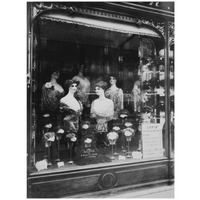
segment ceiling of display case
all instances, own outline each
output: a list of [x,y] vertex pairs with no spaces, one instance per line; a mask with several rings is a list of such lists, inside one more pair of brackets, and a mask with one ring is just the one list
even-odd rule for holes
[[47,16],[43,16],[40,20],[39,35],[50,40],[66,41],[67,42],[79,44],[86,44],[103,46],[107,46],[117,48],[123,47],[125,49],[138,49],[139,45],[139,35],[151,35],[155,38],[160,38],[160,36],[153,30],[143,27],[138,28],[138,27],[130,25],[115,23],[107,21],[99,21],[91,19],[77,18],[72,21],[66,20],[66,17],[71,18],[67,16],[63,17],[61,16],[51,17]]

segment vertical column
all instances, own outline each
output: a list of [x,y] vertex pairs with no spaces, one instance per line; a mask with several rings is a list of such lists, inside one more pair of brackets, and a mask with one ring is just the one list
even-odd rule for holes
[[167,137],[166,136],[167,142],[167,150],[169,162],[168,165],[168,176],[170,182],[171,174],[171,161],[170,163],[171,155],[171,130],[170,113],[170,70],[169,53],[169,23],[167,20],[165,23],[165,110],[166,114],[165,119],[165,133]]
[[32,11],[32,7],[31,3],[27,3],[27,23],[28,21],[27,28],[27,165],[28,173],[30,173],[31,161],[31,139],[32,139],[31,135],[32,125],[31,120],[32,122],[31,109],[32,102],[31,91],[31,84],[32,86],[31,79],[31,66],[32,42],[32,33],[31,29],[32,26],[31,21]]

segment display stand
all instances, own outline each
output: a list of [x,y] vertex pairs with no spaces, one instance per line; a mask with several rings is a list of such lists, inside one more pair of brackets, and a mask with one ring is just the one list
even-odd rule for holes
[[[117,126],[115,126],[111,129],[119,135],[120,129],[118,126]],[[115,149],[114,156],[118,156],[120,154],[118,153],[117,152],[117,143],[115,143]]]
[[57,147],[57,159],[54,161],[59,162],[60,162],[60,141],[62,137],[63,133],[64,135],[64,130],[63,129],[59,129],[56,133],[56,137]]
[[[122,153],[126,154],[125,141],[125,137],[122,133],[121,138],[122,136],[121,140],[122,138],[122,146],[121,147]],[[124,125],[127,119],[128,115],[122,115],[124,114],[120,115],[120,116],[122,123],[122,127],[124,127]]]
[[72,156],[72,152],[73,142],[70,141],[69,144],[70,145],[69,152],[70,156],[69,154],[70,157],[68,162],[66,163],[71,164],[73,164]]
[[115,159],[113,151],[113,146],[115,145],[111,145],[112,149],[112,156],[110,157],[112,161],[113,160]]
[[109,144],[111,145],[112,149],[112,156],[110,157],[112,161],[113,160],[115,159],[113,149],[114,144],[116,147],[116,141],[118,138],[119,137],[117,133],[115,132],[109,132],[107,135],[108,141],[109,139]]
[[131,158],[131,152],[129,150],[129,141],[131,141],[131,137],[126,137],[126,139],[128,143],[127,156],[127,158]]

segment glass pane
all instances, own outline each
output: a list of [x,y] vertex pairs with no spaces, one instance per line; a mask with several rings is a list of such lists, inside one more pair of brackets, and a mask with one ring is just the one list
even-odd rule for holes
[[[32,168],[33,172],[48,170],[65,170],[82,168],[84,166],[89,167],[92,165],[111,165],[123,163],[137,162],[152,159],[157,159],[166,156],[167,137],[163,129],[163,125],[165,121],[164,82],[164,71],[163,58],[158,57],[158,52],[163,44],[162,40],[158,38],[142,38],[137,35],[133,35],[90,28],[82,28],[73,24],[57,23],[53,21],[44,21],[38,29],[40,33],[36,32],[37,40],[34,49],[35,53],[34,70],[34,78],[32,95],[33,99],[33,113],[34,127],[33,131],[34,139],[34,160]],[[62,36],[53,37],[54,33],[69,30]],[[84,35],[78,34],[84,30]],[[46,31],[51,29],[52,32]]]
[[141,134],[142,148],[143,158],[156,158],[160,157],[167,156],[167,136],[165,130],[165,100],[164,77],[165,77],[164,72],[165,67],[164,64],[164,57],[157,57],[153,59],[153,57],[143,57],[140,64],[141,74],[140,108],[141,122]]

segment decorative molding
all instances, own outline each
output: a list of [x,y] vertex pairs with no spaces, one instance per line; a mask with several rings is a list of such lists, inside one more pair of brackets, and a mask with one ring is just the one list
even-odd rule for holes
[[107,173],[108,172],[101,174],[98,180],[98,184],[100,188],[107,189],[112,188],[117,184],[118,178],[116,173],[114,172],[109,172]]
[[[58,9],[62,10],[66,10],[67,13],[71,15],[77,14],[86,16],[91,16],[100,17],[106,19],[112,19],[118,21],[132,23],[136,24],[139,26],[146,25],[156,29],[164,36],[165,24],[164,22],[157,22],[151,19],[147,19],[135,17],[130,16],[117,13],[117,12],[101,10],[98,10],[94,8],[72,6],[72,4],[66,3],[35,3],[33,4],[34,10],[34,17],[35,17],[42,12],[46,10]],[[170,24],[170,26],[170,27],[174,27]]]
[[57,9],[66,10],[69,14],[73,15],[76,11],[76,8],[73,6],[68,5],[68,3],[65,3],[65,6],[64,4],[54,3],[45,3],[42,2],[38,3],[33,3],[33,17],[35,17],[42,12],[48,10]]
[[133,31],[135,32],[131,31],[132,32],[122,30],[120,29],[114,29],[110,27],[106,27],[92,24],[88,23],[88,24],[80,22],[75,22],[72,20],[58,19],[51,17],[44,17],[46,16],[40,18],[44,21],[40,21],[41,24],[43,24],[48,20],[53,22],[53,21],[57,22],[66,23],[72,24],[81,25],[91,28],[99,29],[103,30],[102,29],[110,31],[116,31],[120,33],[124,33],[135,34],[145,36],[156,37],[160,38],[161,37],[153,34],[146,33],[142,33],[138,30],[139,31]]
[[93,15],[100,17],[112,19],[120,21],[122,21],[136,24],[140,26],[141,25],[148,25],[154,28],[156,28],[164,37],[164,21],[163,23],[159,22],[155,22],[152,20],[134,17],[129,16],[116,13],[110,13],[105,11],[101,11],[92,9],[84,8],[78,8],[76,9],[77,13],[90,15],[95,16]]

